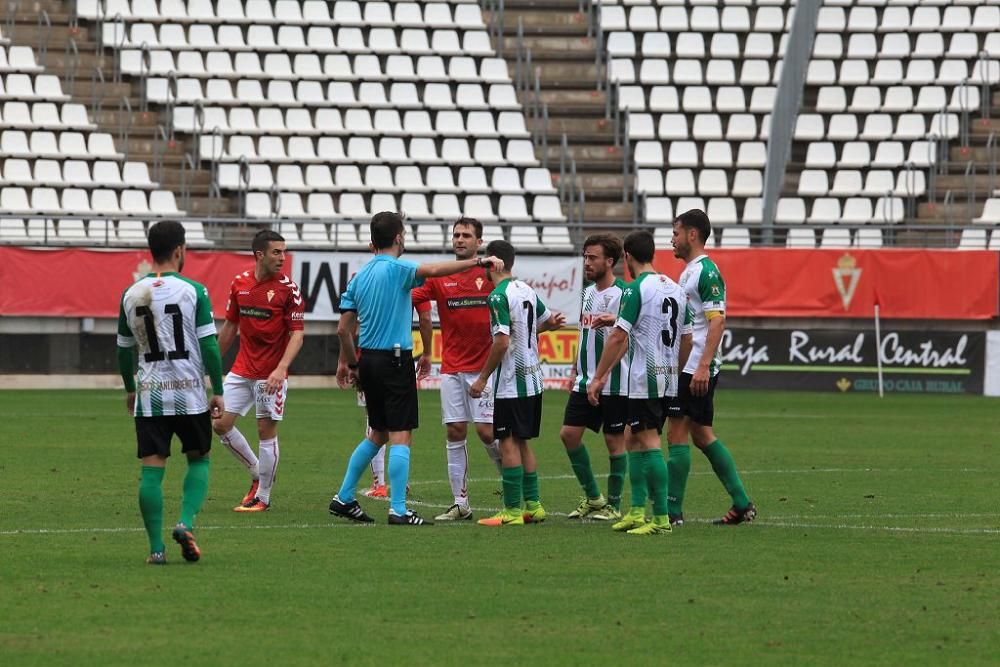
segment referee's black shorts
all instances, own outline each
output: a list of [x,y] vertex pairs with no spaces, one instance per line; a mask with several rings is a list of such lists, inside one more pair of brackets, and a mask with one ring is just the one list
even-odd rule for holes
[[400,350],[400,356],[396,357],[394,351],[363,349],[361,353],[358,372],[359,386],[365,395],[369,425],[375,431],[409,431],[418,428],[418,401],[415,369],[411,350]]

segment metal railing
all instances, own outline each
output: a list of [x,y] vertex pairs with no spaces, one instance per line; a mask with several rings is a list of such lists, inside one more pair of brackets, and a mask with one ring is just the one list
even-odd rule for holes
[[104,93],[104,86],[105,82],[103,70],[100,66],[94,66],[91,76],[91,116],[95,123],[99,123],[98,116],[103,109]]
[[990,132],[985,145],[985,150],[987,162],[988,178],[988,189],[991,194],[998,190],[998,185],[996,180],[997,174],[997,168],[998,156],[997,149],[996,132]]
[[164,161],[165,153],[168,148],[168,136],[166,128],[162,125],[157,125],[154,138],[153,165],[153,179],[161,183],[164,181],[165,171]]
[[66,69],[63,79],[63,91],[70,95],[73,95],[80,61],[80,55],[75,38],[70,38],[67,43],[64,54],[64,60],[66,64]]
[[964,174],[966,189],[966,209],[967,217],[971,220],[975,218],[976,182],[976,166],[974,160],[969,160],[966,165]]
[[38,15],[37,23],[38,35],[38,44],[39,62],[42,63],[46,62],[48,48],[51,37],[52,26],[48,11],[42,10]]
[[16,18],[19,8],[20,3],[19,0],[9,0],[6,4],[6,11],[4,25],[4,36],[8,39],[12,41],[14,40],[16,25],[17,25]]
[[978,62],[980,73],[980,81],[981,91],[980,95],[981,117],[985,122],[990,119],[992,105],[991,92],[991,78],[992,62],[990,58],[990,54],[985,50],[981,50],[978,58]]
[[[210,163],[211,184],[209,190],[210,197],[221,198],[221,188],[219,182],[219,168],[225,147],[223,134],[221,128],[215,125],[210,134],[211,138]],[[201,143],[200,139],[196,145],[196,149],[199,155],[201,155]]]
[[[119,85],[122,81],[122,75],[121,58],[122,50],[126,41],[127,33],[126,23],[121,13],[116,13],[112,19],[112,26],[114,41],[112,45],[114,50],[113,65],[113,82]],[[100,29],[103,35],[103,23]]]
[[181,166],[180,195],[184,210],[190,210],[192,182],[196,171],[195,160],[190,153],[185,153]]
[[487,26],[489,35],[494,41],[494,44],[498,57],[504,57],[505,38],[504,35],[504,16],[505,4],[504,0],[482,0],[481,5],[484,10],[490,13],[490,19]]
[[247,217],[247,206],[246,202],[250,179],[249,168],[249,159],[244,155],[239,158],[239,188],[238,192],[240,204],[241,216]]
[[140,103],[140,109],[143,113],[147,113],[149,108],[147,85],[147,81],[152,67],[151,58],[151,51],[147,42],[143,42],[140,47],[139,87]]
[[128,161],[129,157],[129,147],[130,137],[133,121],[133,116],[131,102],[127,96],[122,96],[119,102],[118,109],[118,142],[119,148],[123,150],[124,157],[124,161]]
[[[102,53],[104,48],[103,31],[103,27],[106,20],[107,12],[107,0],[98,0],[97,7],[95,34],[96,52],[99,58]],[[75,23],[72,25],[78,25],[78,21],[77,12],[79,2],[73,2],[71,5]]]

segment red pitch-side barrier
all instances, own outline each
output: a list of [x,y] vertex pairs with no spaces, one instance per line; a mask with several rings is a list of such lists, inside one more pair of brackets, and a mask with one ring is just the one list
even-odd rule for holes
[[[0,316],[118,317],[121,294],[134,281],[149,272],[151,265],[148,250],[33,249],[16,247],[0,247]],[[224,311],[231,283],[235,274],[253,268],[253,259],[249,253],[235,253],[188,250],[183,275],[203,284],[209,290],[215,315],[220,318]]]
[[[871,318],[875,301],[880,302],[882,317],[916,319],[990,319],[997,316],[1000,293],[1000,254],[988,251],[957,251],[906,249],[858,250],[761,249],[718,249],[711,252],[726,280],[729,312],[733,316],[762,317]],[[149,253],[143,250],[36,249],[0,246],[0,316],[117,317],[121,291],[149,269]],[[184,274],[208,287],[216,314],[223,313],[232,277],[252,266],[250,254],[190,250]],[[684,267],[669,251],[659,251],[654,261],[658,269],[677,278]]]
[[[716,249],[708,253],[721,269],[726,285],[728,311],[732,316],[758,317],[872,318],[874,303],[879,302],[881,317],[904,319],[990,319],[997,316],[1000,293],[1000,256],[997,252],[910,249],[847,250],[766,248],[762,249]],[[677,279],[684,267],[683,262],[674,258],[671,251],[657,251],[654,263],[658,270]]]

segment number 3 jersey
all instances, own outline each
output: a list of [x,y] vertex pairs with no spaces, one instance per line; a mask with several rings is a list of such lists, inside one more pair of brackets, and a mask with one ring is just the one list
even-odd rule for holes
[[628,397],[634,399],[652,399],[677,396],[678,384],[680,341],[682,335],[691,333],[690,316],[685,291],[668,276],[647,272],[638,276],[635,281],[627,285],[622,294],[619,315],[615,325],[630,335],[627,356],[629,360]]
[[488,298],[492,335],[505,334],[509,336],[509,346],[495,373],[494,395],[496,399],[531,397],[543,392],[542,376],[537,346],[537,325],[551,318],[551,313],[530,286],[516,279],[505,279],[493,290]]
[[118,327],[117,343],[119,347],[137,347],[138,367],[136,390],[135,417],[196,414],[208,411],[204,378],[205,374],[199,339],[216,334],[216,329],[207,290],[200,284],[174,273],[148,274],[125,290],[121,303]]

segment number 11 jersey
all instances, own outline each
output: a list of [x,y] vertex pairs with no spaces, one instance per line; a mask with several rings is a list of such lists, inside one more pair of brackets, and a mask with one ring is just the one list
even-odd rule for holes
[[118,347],[137,347],[138,364],[135,411],[136,417],[197,414],[208,411],[204,377],[205,373],[199,339],[216,334],[216,330],[207,288],[176,273],[149,274],[125,290],[121,301],[117,340]]
[[614,325],[629,334],[629,346],[627,354],[629,364],[628,397],[632,399],[652,399],[677,396],[681,335],[692,332],[685,291],[675,282],[665,275],[648,272],[640,275],[623,290],[618,319]]

